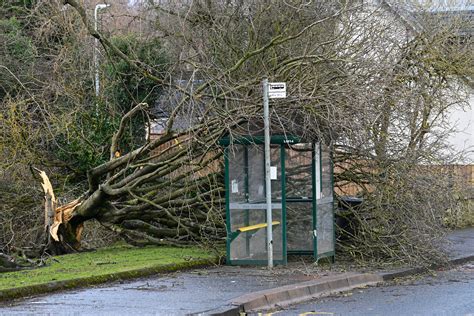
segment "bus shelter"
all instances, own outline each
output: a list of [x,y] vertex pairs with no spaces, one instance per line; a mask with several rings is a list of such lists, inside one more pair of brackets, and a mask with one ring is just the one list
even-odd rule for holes
[[[329,257],[334,260],[335,248],[333,193],[333,169],[329,147],[317,142],[305,142],[298,137],[286,136],[271,136],[271,197],[273,244],[273,256],[275,264],[286,264],[289,254],[312,255],[316,261],[324,257]],[[250,265],[267,264],[266,208],[265,187],[264,138],[256,136],[233,138],[222,138],[221,143],[225,148],[226,225],[227,229],[227,263],[233,265],[252,264]]]

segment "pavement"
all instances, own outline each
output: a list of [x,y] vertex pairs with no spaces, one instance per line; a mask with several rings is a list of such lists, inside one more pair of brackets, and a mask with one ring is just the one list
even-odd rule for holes
[[222,265],[163,274],[156,274],[152,277],[141,278],[133,280],[122,280],[84,288],[52,293],[0,303],[0,315],[22,315],[26,314],[35,315],[47,315],[57,313],[58,310],[65,311],[69,314],[92,315],[183,315],[212,310],[248,293],[282,287],[288,285],[322,279],[338,275],[344,272],[336,266],[318,266],[309,261],[298,257],[286,266],[277,266],[270,272],[266,267],[256,266],[246,266],[239,267]]
[[[329,276],[324,277],[312,280],[266,290],[249,293],[232,299],[222,306],[195,314],[210,315],[238,315],[244,313],[254,313],[260,311],[271,311],[295,304],[330,295],[340,292],[348,291],[357,288],[372,286],[397,278],[416,274],[426,272],[431,269],[440,268],[440,265],[434,265],[430,267],[412,267],[390,271],[386,271],[375,273],[335,273]],[[448,256],[448,265],[456,265],[465,263],[470,261],[474,261],[474,227],[452,231],[447,236],[446,252]]]
[[[370,273],[345,271],[346,266],[337,263],[333,265],[318,265],[301,257],[296,257],[286,266],[277,266],[271,271],[263,267],[255,267],[217,266],[189,271],[172,273],[128,281],[120,281],[90,288],[80,289],[7,302],[0,306],[0,314],[47,314],[56,313],[58,307],[69,313],[86,314],[136,314],[183,315],[187,314],[200,315],[235,315],[250,314],[262,311],[269,311],[337,293],[379,284],[397,277],[425,272],[426,268],[416,268]],[[459,264],[474,260],[474,228],[453,231],[448,235],[449,245],[448,252],[451,264]]]

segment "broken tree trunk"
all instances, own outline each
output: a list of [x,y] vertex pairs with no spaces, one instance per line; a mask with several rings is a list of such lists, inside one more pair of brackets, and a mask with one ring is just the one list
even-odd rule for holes
[[46,245],[45,250],[53,255],[57,255],[79,250],[81,234],[83,230],[83,223],[81,222],[73,226],[70,222],[71,217],[72,219],[74,209],[81,204],[80,198],[59,207],[52,186],[52,185],[48,177],[44,171],[37,170],[43,181],[42,185],[45,196],[45,208],[44,212],[45,216],[45,227]]

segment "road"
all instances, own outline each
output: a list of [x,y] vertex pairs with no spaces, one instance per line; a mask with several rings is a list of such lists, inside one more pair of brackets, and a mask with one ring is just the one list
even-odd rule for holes
[[261,267],[242,267],[222,266],[218,267],[185,272],[180,272],[130,281],[110,283],[90,288],[79,289],[29,298],[7,303],[0,304],[0,315],[125,315],[183,315],[194,312],[205,311],[219,306],[231,299],[247,293],[281,286],[297,282],[307,281],[313,278],[302,274],[297,274],[286,267],[276,267],[273,272]]
[[[171,274],[123,282],[117,282],[91,288],[79,289],[46,295],[0,304],[0,315],[151,315],[179,315],[212,309],[233,298],[247,293],[294,283],[307,281],[313,278],[328,276],[324,269],[320,271],[317,267],[304,264],[277,268],[269,272],[265,267],[241,267],[225,266]],[[474,262],[449,271],[440,272],[434,277],[426,277],[409,280],[397,285],[389,284],[385,286],[356,290],[338,297],[325,298],[317,301],[296,306],[281,311],[276,315],[296,315],[313,311],[345,315],[474,315]]]
[[436,272],[436,275],[413,279],[404,280],[401,284],[389,284],[382,287],[375,287],[364,289],[359,289],[333,297],[325,298],[302,304],[281,311],[276,315],[297,315],[305,313],[305,315],[381,315],[385,316],[396,315],[474,315],[474,264],[471,263],[448,271]]

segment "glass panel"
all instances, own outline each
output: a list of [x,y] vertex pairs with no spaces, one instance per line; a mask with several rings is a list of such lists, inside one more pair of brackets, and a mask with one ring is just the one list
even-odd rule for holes
[[[241,233],[231,242],[230,255],[231,260],[267,260],[266,226],[261,228]],[[281,223],[277,225],[273,225],[273,241],[274,260],[283,260],[282,237],[281,210],[273,210],[273,220]],[[265,210],[251,210],[248,224],[252,225],[265,223],[266,214]],[[236,214],[237,216],[232,215],[233,220],[232,221],[233,230],[244,226],[238,226],[245,221],[245,210],[231,210],[231,214]]]
[[245,164],[245,147],[242,145],[234,145],[228,149],[229,175],[229,181],[228,185],[229,189],[229,198],[230,202],[246,202],[246,171]]
[[248,153],[249,191],[249,202],[254,203],[258,202],[263,204],[265,201],[265,180],[264,159],[264,155],[263,146],[257,145],[248,146]]
[[[265,200],[265,185],[264,152],[263,145],[238,145],[229,150],[229,175],[228,184],[230,197],[229,204],[231,238],[236,238],[231,241],[229,254],[231,260],[249,260],[248,264],[253,260],[267,261],[266,207]],[[275,190],[272,203],[273,221],[280,222],[273,226],[273,242],[274,260],[284,260],[282,232],[282,202],[275,200],[275,196],[281,196],[280,145],[271,146],[271,166],[277,167],[274,173],[274,180],[272,180],[272,190]],[[250,227],[255,225],[260,225],[260,227]]]
[[287,217],[287,247],[288,251],[313,251],[312,220],[312,202],[296,203],[286,203]]
[[318,255],[325,253],[334,251],[334,222],[333,199],[332,167],[330,151],[328,146],[321,144],[319,173],[320,189],[321,191],[318,197],[317,202],[317,249]]
[[[254,145],[248,147],[248,155],[249,189],[249,203],[265,203],[265,171],[264,150],[263,145]],[[272,186],[272,200],[281,200],[281,180],[280,145],[271,145],[270,154],[271,167],[276,168],[276,178],[273,178],[271,182]]]
[[334,228],[333,221],[334,223],[333,212],[333,204],[331,201],[330,203],[317,204],[317,245],[318,255],[323,253],[330,252],[334,251]]
[[321,145],[322,150],[321,155],[321,178],[322,192],[322,196],[323,198],[332,197],[333,193],[333,187],[331,176],[332,178],[332,168],[330,152],[328,147],[324,145]]
[[286,195],[287,199],[296,198],[312,198],[312,177],[311,179],[312,171],[312,144],[297,144],[286,149],[286,155],[285,159],[286,167]]
[[290,251],[313,251],[313,239],[312,196],[312,144],[296,144],[285,148],[286,154],[285,160],[286,166],[286,190],[287,228],[287,249]]

